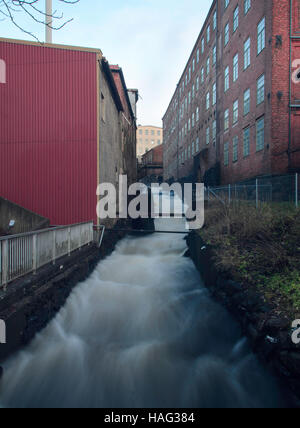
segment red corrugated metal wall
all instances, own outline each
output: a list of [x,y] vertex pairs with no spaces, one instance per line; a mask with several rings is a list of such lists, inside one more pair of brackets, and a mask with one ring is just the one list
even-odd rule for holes
[[96,219],[97,153],[97,90],[96,53],[19,44],[0,41],[0,58],[6,62],[6,84],[0,84],[0,195],[33,211],[50,219],[52,224],[67,224]]

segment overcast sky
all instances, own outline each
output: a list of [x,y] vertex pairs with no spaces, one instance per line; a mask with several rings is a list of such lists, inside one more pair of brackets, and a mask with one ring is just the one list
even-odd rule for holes
[[[111,64],[119,64],[123,69],[128,88],[138,88],[141,96],[138,106],[138,120],[139,124],[161,126],[161,121],[189,56],[212,3],[213,0],[81,0],[79,4],[73,5],[62,5],[59,0],[53,0],[53,8],[64,12],[66,18],[74,18],[73,22],[58,32],[54,32],[53,41],[57,43],[100,48]],[[33,40],[17,29],[8,21],[0,21],[0,37]],[[35,33],[44,42],[44,30],[19,14],[18,22]],[[45,0],[39,0],[43,7]]]

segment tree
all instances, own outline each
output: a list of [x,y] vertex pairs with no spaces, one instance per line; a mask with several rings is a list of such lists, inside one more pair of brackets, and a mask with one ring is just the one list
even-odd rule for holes
[[[9,20],[20,30],[38,40],[38,38],[30,31],[22,26],[19,22],[19,17],[26,16],[30,18],[37,23],[54,30],[60,30],[74,19],[69,19],[65,20],[63,13],[60,13],[56,10],[50,14],[43,10],[41,4],[41,0],[0,0],[0,16],[2,16],[2,20]],[[62,3],[69,4],[74,4],[79,2],[81,0],[57,0]]]

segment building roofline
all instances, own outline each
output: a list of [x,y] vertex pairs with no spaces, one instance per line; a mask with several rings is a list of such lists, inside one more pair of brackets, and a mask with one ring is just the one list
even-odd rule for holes
[[75,46],[58,44],[52,44],[37,42],[22,40],[15,39],[3,38],[0,37],[0,43],[8,43],[25,45],[32,46],[50,48],[54,49],[69,50],[87,52],[94,53],[100,55],[102,58],[103,54],[100,49]]
[[128,93],[127,85],[126,84],[125,79],[122,68],[118,66],[114,65],[111,65],[110,68],[111,72],[114,73],[116,73],[115,72],[120,74],[122,85],[124,89],[126,99],[129,109],[132,119],[134,120],[136,119],[133,111],[132,108]]
[[164,128],[152,125],[138,125],[138,128],[143,128],[141,127],[146,128],[156,128],[161,130]]
[[108,82],[110,87],[113,98],[118,111],[124,111],[120,96],[113,76],[108,61],[104,58],[102,58],[101,63]]
[[162,119],[164,119],[173,101],[177,91],[178,87],[188,68],[188,64],[189,64],[191,59],[193,56],[196,47],[201,39],[202,36],[209,19],[212,12],[218,1],[219,0],[213,0],[212,4],[210,8],[206,18],[202,26],[199,34],[188,59],[185,67],[178,81],[177,85],[170,102]]

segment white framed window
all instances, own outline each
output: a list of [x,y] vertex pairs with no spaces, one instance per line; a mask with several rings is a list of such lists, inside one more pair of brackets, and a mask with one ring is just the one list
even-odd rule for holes
[[212,100],[212,105],[215,106],[217,101],[217,87],[215,82],[213,85],[212,95],[213,93]]
[[228,91],[230,86],[229,71],[229,66],[227,66],[225,70],[224,83],[225,92],[227,92]]
[[244,44],[244,69],[246,70],[251,64],[251,38],[249,37]]
[[257,120],[256,127],[256,150],[259,151],[263,150],[264,149],[265,139],[265,121],[263,116],[261,119]]
[[250,113],[251,103],[251,93],[250,89],[247,89],[244,93],[244,116],[245,116]]
[[224,113],[224,130],[225,132],[229,130],[229,109],[226,109]]
[[209,110],[210,106],[210,93],[209,91],[206,95],[206,110]]
[[240,55],[236,54],[233,59],[233,82],[236,82],[238,80],[239,74],[239,56]]
[[233,123],[234,125],[237,124],[239,117],[239,102],[240,101],[236,100],[233,105]]
[[244,0],[244,14],[246,15],[249,11],[251,7],[251,0]]
[[224,32],[224,45],[227,46],[229,42],[229,37],[230,29],[229,22],[225,25]]
[[257,27],[257,50],[258,56],[265,48],[265,41],[266,37],[265,24],[266,23],[265,16],[260,22]]
[[259,105],[263,103],[265,99],[265,77],[263,74],[257,81],[257,105]]
[[239,26],[239,7],[238,5],[234,11],[233,20],[233,32],[236,32]]
[[207,127],[206,132],[206,145],[209,145],[210,143],[210,127]]
[[250,155],[250,127],[244,129],[243,134],[243,151],[244,157],[246,157]]

